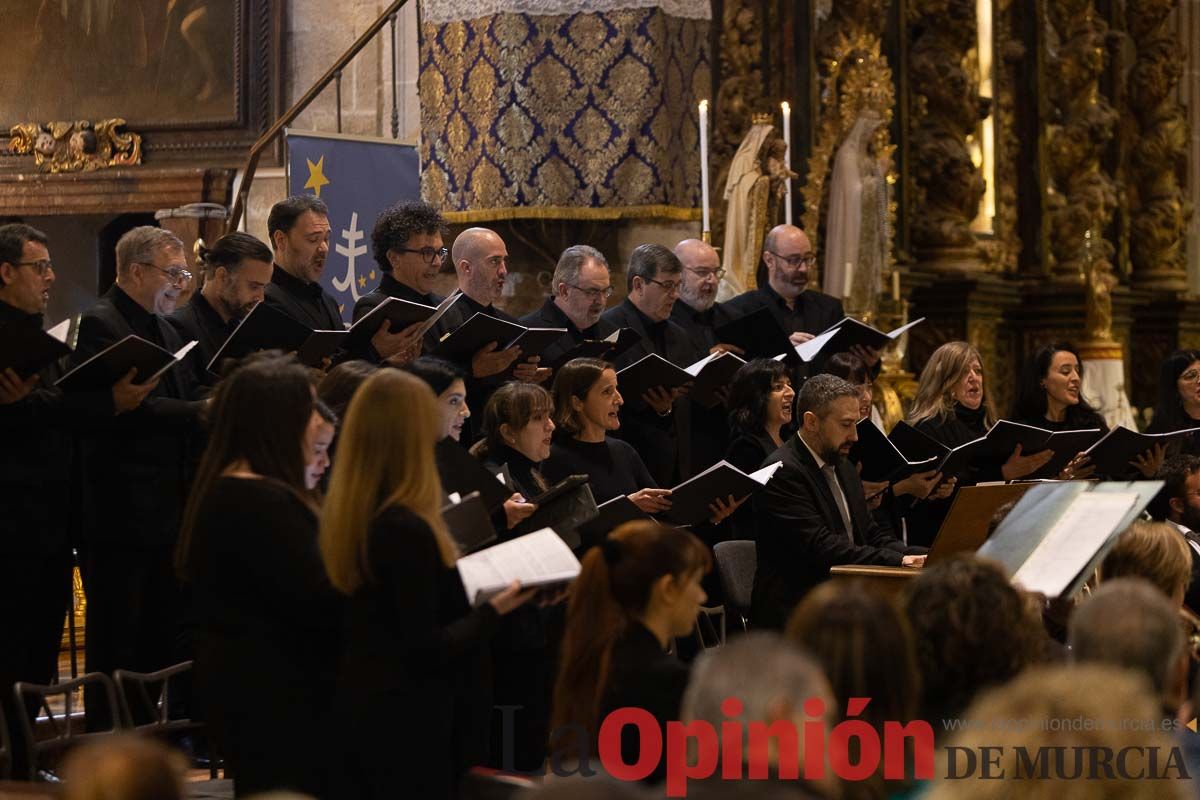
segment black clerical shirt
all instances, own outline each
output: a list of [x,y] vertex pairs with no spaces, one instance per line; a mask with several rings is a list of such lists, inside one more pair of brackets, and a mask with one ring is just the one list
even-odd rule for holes
[[337,303],[333,297],[324,291],[319,283],[310,283],[295,277],[276,264],[273,269],[271,281],[265,289],[265,303],[315,330],[344,330],[345,326]]
[[198,343],[193,354],[200,368],[198,372],[204,385],[211,386],[216,382],[218,376],[206,370],[208,365],[237,325],[237,320],[225,321],[200,292],[195,292],[187,304],[179,308],[165,319],[179,334],[184,341],[196,340]]
[[585,329],[579,329],[561,308],[555,303],[554,298],[547,298],[540,308],[520,318],[520,324],[528,327],[551,328],[566,328],[567,332],[557,341],[543,351],[541,366],[558,367],[563,359],[572,349],[586,340],[601,340],[613,333],[617,329],[603,318]]
[[670,320],[685,330],[692,341],[706,353],[718,343],[715,328],[731,320],[723,304],[715,303],[705,311],[697,311],[682,300],[678,300],[674,305]]

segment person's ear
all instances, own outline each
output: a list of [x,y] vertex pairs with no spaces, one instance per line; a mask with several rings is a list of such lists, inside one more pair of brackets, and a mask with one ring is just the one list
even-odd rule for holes
[[271,240],[276,253],[280,253],[285,249],[287,240],[287,233],[281,230],[276,230],[271,235]]
[[571,395],[569,398],[570,405],[572,410],[577,413],[582,412],[585,406],[583,400],[577,396]]
[[385,253],[390,267],[393,272],[396,270],[403,256],[393,249],[390,249]]
[[805,411],[802,416],[801,424],[806,430],[815,431],[819,428],[819,418],[811,411]]
[[560,282],[554,286],[553,293],[555,297],[565,299],[569,291],[569,288],[565,282]]
[[9,262],[0,262],[0,289],[16,281],[16,267]]
[[507,423],[502,423],[499,428],[499,432],[502,440],[509,446],[513,446],[515,442],[515,436],[512,427]]
[[1173,497],[1169,499],[1168,504],[1173,514],[1181,516],[1184,509],[1184,498]]

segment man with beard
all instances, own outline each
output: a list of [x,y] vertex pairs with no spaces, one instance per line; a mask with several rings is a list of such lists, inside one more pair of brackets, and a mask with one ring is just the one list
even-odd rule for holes
[[758,522],[757,567],[752,596],[752,620],[757,627],[782,628],[792,610],[808,591],[828,578],[830,567],[847,564],[917,567],[923,565],[925,548],[909,547],[875,519],[868,508],[861,481],[846,456],[857,438],[856,425],[860,417],[857,387],[836,376],[823,374],[807,379],[796,398],[800,430],[764,461],[763,466],[782,461],[782,465],[763,491],[755,495],[753,502]]
[[[108,672],[121,668],[147,672],[160,669],[176,660],[172,647],[179,621],[179,600],[172,559],[181,514],[198,451],[200,401],[192,400],[202,392],[195,371],[196,356],[190,355],[151,384],[149,395],[133,412],[89,425],[81,440],[83,484],[91,510],[85,532],[85,583],[88,596],[87,663],[89,671]],[[163,316],[173,311],[181,288],[189,278],[182,242],[168,230],[144,225],[124,234],[116,245],[117,282],[82,316],[73,363],[80,363],[132,333],[174,353],[185,343]]]
[[1171,523],[1187,540],[1191,557],[1191,581],[1185,594],[1184,604],[1192,610],[1200,609],[1200,455],[1176,455],[1168,459],[1155,477],[1165,483],[1149,509],[1154,517]]
[[604,256],[596,249],[587,245],[575,245],[565,249],[561,255],[551,279],[551,295],[540,308],[521,318],[520,323],[528,327],[566,328],[568,333],[542,353],[542,363],[554,367],[575,347],[586,340],[602,340],[616,329],[600,318],[612,293],[610,268]]
[[[372,239],[375,260],[383,274],[378,288],[358,299],[354,307],[352,319],[356,322],[390,297],[436,307],[442,299],[432,293],[439,272],[448,254],[443,242],[447,227],[439,211],[427,203],[417,201],[393,205],[380,215],[373,228]],[[385,320],[371,339],[352,343],[347,348],[349,357],[368,361],[377,365],[385,362],[393,366],[401,366],[411,362],[421,354],[420,323],[416,323],[403,330],[392,331],[390,321]]]
[[187,304],[170,315],[167,320],[185,341],[194,340],[198,342],[193,354],[201,368],[201,379],[208,387],[216,382],[218,375],[204,370],[239,323],[264,297],[264,292],[272,277],[272,255],[270,249],[253,235],[235,231],[222,237],[211,248],[202,250],[199,256],[205,271],[205,282],[200,292],[195,292]]
[[[70,605],[72,568],[70,530],[79,521],[72,491],[73,427],[91,419],[103,419],[138,407],[152,386],[134,386],[132,372],[110,389],[65,394],[52,385],[63,369],[56,364],[25,380],[10,368],[0,375],[0,435],[8,457],[0,460],[0,496],[6,498],[0,520],[0,615],[8,644],[0,649],[0,688],[21,681],[47,685],[56,677],[64,617]],[[46,235],[25,224],[0,225],[0,331],[19,324],[43,328],[43,316],[55,278]],[[14,774],[24,774],[25,749],[21,715],[30,711],[17,707],[11,692],[4,691],[0,700],[13,740]]]
[[[452,256],[462,296],[445,313],[427,336],[424,346],[427,352],[434,353],[441,338],[458,328],[478,312],[503,320],[519,324],[515,318],[495,307],[494,302],[501,297],[508,272],[508,251],[501,237],[492,230],[484,228],[470,228],[459,234],[453,245]],[[499,342],[490,342],[468,359],[456,363],[466,374],[467,404],[470,409],[482,410],[491,394],[508,379],[540,384],[550,377],[551,369],[538,367],[539,357],[523,358],[518,346],[499,350]],[[477,440],[482,413],[477,411],[465,421],[460,440],[465,446]]]
[[330,228],[327,205],[314,195],[296,195],[273,205],[268,218],[268,232],[276,257],[270,284],[265,289],[265,303],[314,330],[344,330],[345,326],[336,300],[322,288],[319,282],[329,250]]

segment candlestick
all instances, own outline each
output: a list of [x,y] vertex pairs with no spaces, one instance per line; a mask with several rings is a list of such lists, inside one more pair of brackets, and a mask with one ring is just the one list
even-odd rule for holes
[[702,232],[710,232],[709,188],[708,183],[709,168],[708,161],[708,100],[700,100],[699,106],[700,151],[701,169],[702,215]]
[[892,300],[898,302],[900,299],[900,274],[897,269],[893,269],[891,275],[891,288]]
[[[790,174],[790,121],[791,113],[790,104],[786,101],[781,103],[782,115],[783,139],[785,144],[784,163],[785,168]],[[792,191],[790,175],[785,182],[786,191],[785,198],[785,224],[792,224]]]

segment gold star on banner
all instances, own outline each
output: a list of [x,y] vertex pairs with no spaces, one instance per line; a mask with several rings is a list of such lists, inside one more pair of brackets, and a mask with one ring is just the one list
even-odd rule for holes
[[359,276],[358,281],[360,288],[365,288],[367,278],[364,276]]
[[372,280],[375,280],[376,276],[375,270],[371,270],[369,274],[369,278]]
[[323,171],[323,166],[324,156],[321,156],[315,164],[311,160],[305,159],[309,170],[309,177],[304,186],[305,189],[313,189],[315,196],[319,197],[321,189],[324,185],[328,185],[330,181],[325,175]]

